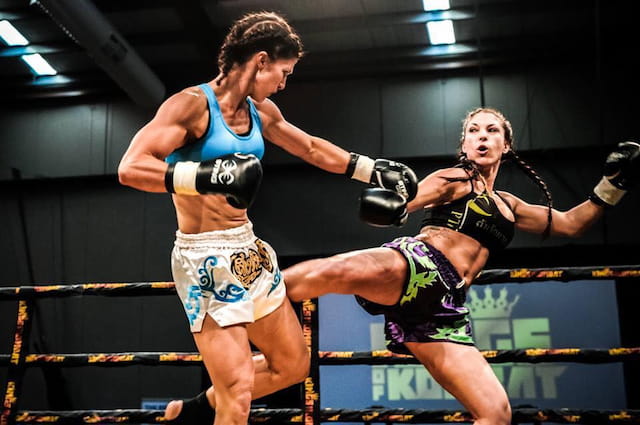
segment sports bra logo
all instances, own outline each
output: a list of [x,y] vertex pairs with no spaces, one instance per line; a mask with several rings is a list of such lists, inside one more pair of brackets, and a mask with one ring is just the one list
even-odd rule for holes
[[229,185],[234,182],[235,178],[232,172],[237,168],[237,163],[232,160],[224,160],[217,159],[214,164],[214,166],[211,175],[211,184],[224,184]]
[[[493,214],[485,209],[484,210],[482,206],[491,207],[490,201],[487,194],[478,195],[475,199],[468,200],[467,204],[468,208],[480,215],[487,217],[491,217]],[[477,201],[483,201],[483,206]]]

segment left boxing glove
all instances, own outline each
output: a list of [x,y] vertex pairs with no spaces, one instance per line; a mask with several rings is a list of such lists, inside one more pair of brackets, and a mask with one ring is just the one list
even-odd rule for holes
[[400,227],[406,223],[408,216],[406,199],[395,191],[381,188],[370,188],[363,190],[360,199],[360,218],[369,224],[376,226],[387,226],[394,225]]
[[351,157],[346,173],[350,178],[364,182],[379,187],[395,191],[404,197],[408,202],[415,198],[418,188],[418,180],[414,171],[409,167],[404,164],[390,160],[382,159],[374,160],[366,156],[355,153],[350,153]]
[[210,194],[224,194],[231,206],[241,209],[246,209],[251,205],[255,198],[262,179],[262,170],[260,162],[256,156],[249,154],[235,153],[200,162],[183,161],[170,164],[165,176],[165,186],[168,192],[187,195]]
[[615,150],[610,153],[606,159],[603,171],[603,177],[594,189],[590,198],[595,204],[606,206],[613,206],[617,204],[627,191],[635,186],[640,179],[640,144],[630,141],[626,141],[618,144]]

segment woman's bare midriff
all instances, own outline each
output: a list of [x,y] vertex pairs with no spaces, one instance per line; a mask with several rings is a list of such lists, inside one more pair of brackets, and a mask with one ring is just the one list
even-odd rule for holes
[[416,237],[418,239],[433,246],[444,254],[458,272],[461,277],[465,279],[467,286],[471,284],[485,265],[489,255],[489,250],[481,245],[478,241],[466,235],[447,228],[434,226],[424,226]]
[[192,234],[218,230],[223,230],[241,226],[249,221],[246,209],[237,209],[229,205],[224,195],[214,194],[210,195],[191,196],[185,195],[173,195],[173,200],[176,211],[179,230],[183,233],[188,234]]

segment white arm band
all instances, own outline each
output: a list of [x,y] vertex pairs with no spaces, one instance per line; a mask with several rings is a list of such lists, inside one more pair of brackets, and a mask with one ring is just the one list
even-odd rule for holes
[[200,164],[199,162],[186,161],[176,162],[173,171],[173,185],[174,193],[186,195],[199,195],[199,193],[196,189],[196,179],[198,168]]
[[375,162],[374,160],[364,155],[360,155],[356,161],[355,168],[351,177],[353,179],[366,183],[370,183],[372,174],[373,174]]
[[594,188],[594,194],[604,202],[612,206],[616,205],[619,202],[626,192],[625,190],[620,189],[615,186],[604,176]]

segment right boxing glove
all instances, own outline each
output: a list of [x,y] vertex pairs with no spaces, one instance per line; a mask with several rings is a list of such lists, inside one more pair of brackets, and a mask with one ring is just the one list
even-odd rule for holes
[[370,188],[363,190],[360,199],[360,218],[368,224],[376,226],[391,226],[389,225],[401,226],[406,223],[408,216],[406,199],[401,195],[395,191],[381,188]]
[[617,204],[627,191],[635,186],[640,179],[640,144],[633,142],[627,141],[618,144],[615,150],[610,153],[606,159],[603,171],[603,177],[594,189],[590,198],[595,204],[606,206],[613,206]]
[[351,178],[357,180],[382,188],[389,189],[395,191],[404,197],[408,202],[414,199],[417,193],[418,187],[418,180],[414,171],[406,165],[399,162],[383,159],[372,159],[366,156],[354,153],[350,153],[350,161],[346,173]]
[[255,198],[262,179],[262,170],[260,161],[255,155],[235,153],[200,162],[187,161],[170,164],[165,175],[165,186],[168,192],[172,193],[189,195],[208,194],[214,193],[227,195],[227,200],[231,206],[241,209],[246,209],[251,205]]

